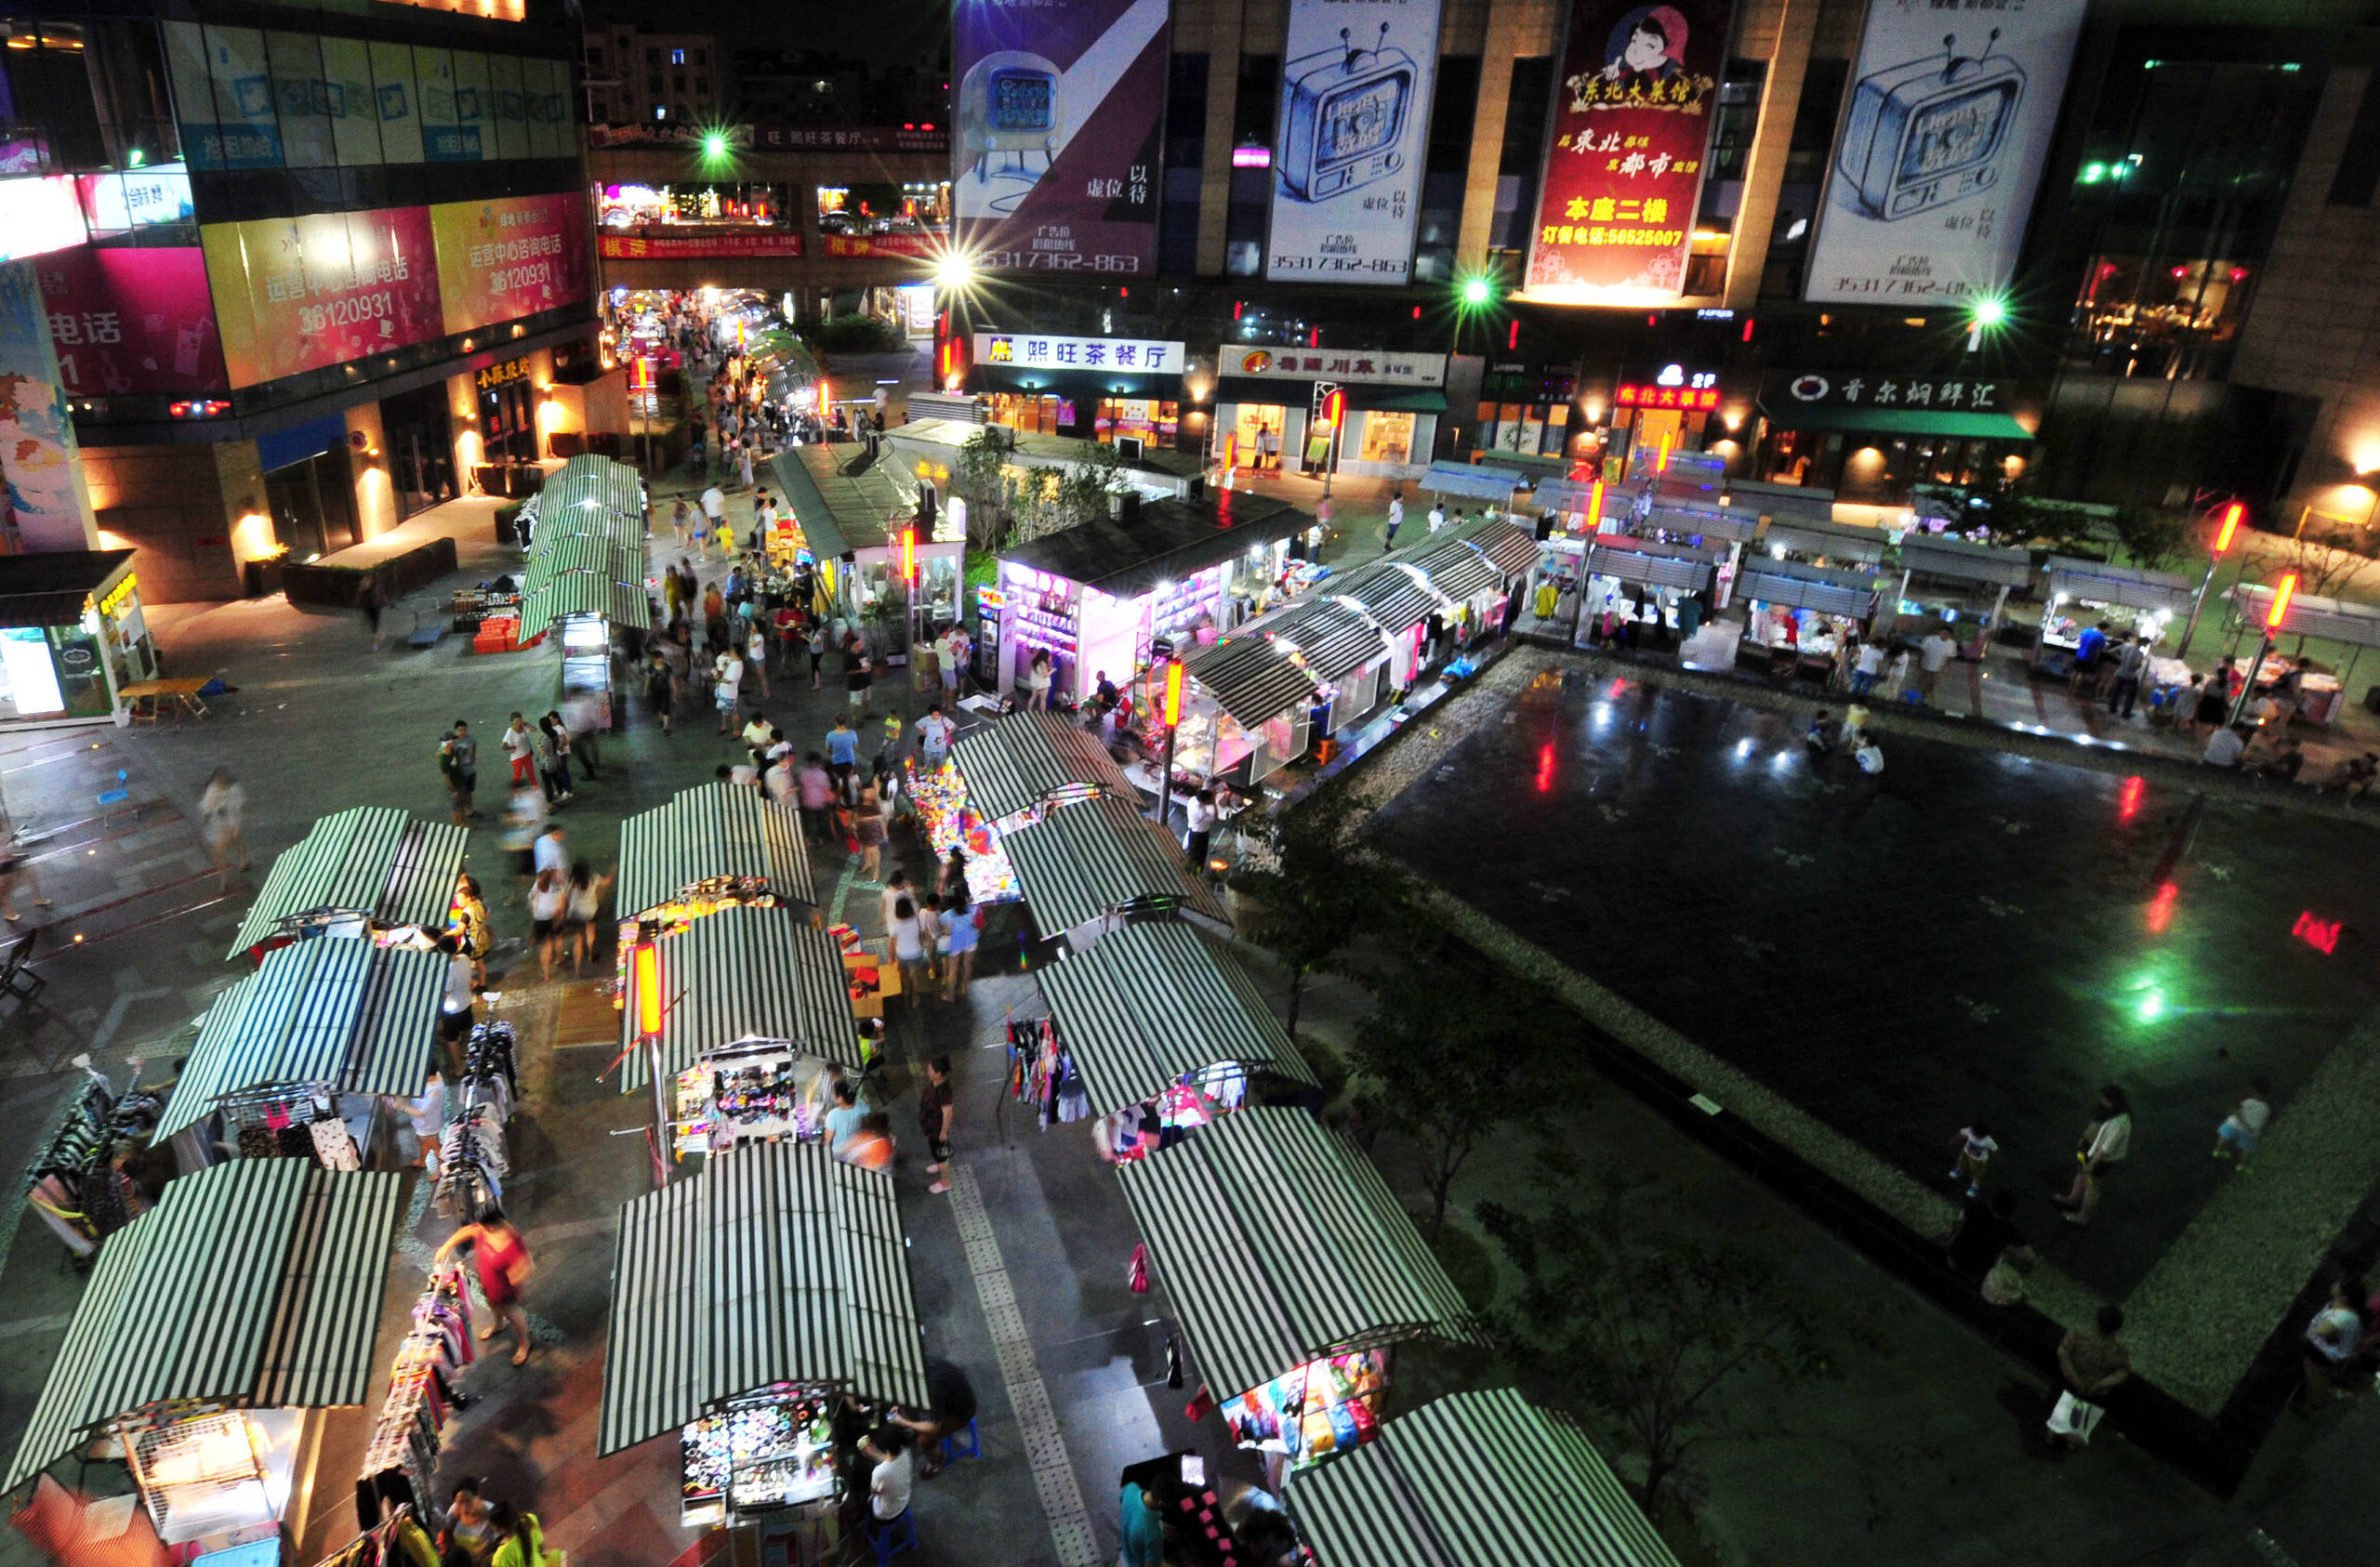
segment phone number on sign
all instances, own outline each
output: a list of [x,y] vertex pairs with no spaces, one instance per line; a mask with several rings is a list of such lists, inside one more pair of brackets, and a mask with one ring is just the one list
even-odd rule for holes
[[393,295],[389,290],[332,300],[324,305],[299,307],[300,332],[318,333],[332,328],[392,318],[394,314]]
[[491,293],[502,293],[550,283],[552,280],[551,263],[539,262],[517,267],[497,269],[487,275],[488,287]]
[[982,260],[982,266],[990,270],[1086,270],[1115,273],[1138,273],[1142,269],[1142,257],[1129,255],[1084,255],[1010,250],[987,252]]

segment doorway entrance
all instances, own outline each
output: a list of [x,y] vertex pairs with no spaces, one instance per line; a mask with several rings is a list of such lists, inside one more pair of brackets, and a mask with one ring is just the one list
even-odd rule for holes
[[265,476],[268,507],[276,538],[287,549],[289,560],[302,563],[356,543],[356,523],[352,483],[344,445],[271,470]]

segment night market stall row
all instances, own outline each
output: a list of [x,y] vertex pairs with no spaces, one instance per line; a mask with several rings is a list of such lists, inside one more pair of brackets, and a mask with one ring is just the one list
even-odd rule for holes
[[860,1073],[865,1066],[849,986],[862,984],[874,958],[848,959],[839,942],[791,907],[728,907],[659,938],[632,959],[623,1019],[622,1092],[655,1086],[656,1128],[673,1160],[726,1153],[743,1144],[818,1138],[833,1076]]
[[814,904],[817,898],[798,813],[750,789],[716,782],[681,790],[669,803],[625,819],[621,826],[617,895],[619,994],[625,1001],[629,959],[634,948],[721,909],[745,905],[773,906],[787,902]]
[[907,618],[900,632],[884,639],[884,652],[898,657],[931,634],[926,625],[957,618],[966,544],[965,508],[935,504],[899,467],[859,443],[807,443],[779,454],[769,466],[784,502],[776,532],[764,544],[773,566],[788,570],[806,554],[816,568],[834,617],[861,623],[879,621],[899,605]]
[[596,1452],[602,1457],[674,1431],[682,1449],[681,1523],[688,1528],[730,1524],[795,1508],[813,1518],[829,1511],[849,1485],[866,1486],[866,1468],[840,1396],[921,1410],[929,1403],[918,1315],[906,1270],[906,1244],[891,1175],[837,1161],[822,1143],[750,1144],[707,1163],[704,1171],[625,1205],[615,1245]]
[[1083,951],[1106,932],[1122,927],[1129,916],[1177,910],[1203,915],[1221,925],[1228,919],[1211,887],[1184,871],[1180,845],[1164,828],[1142,816],[1139,803],[1104,796],[1048,811],[1040,821],[1009,832],[1003,841],[1015,870],[1026,910],[1043,937],[1064,937],[1070,950]]
[[1369,1161],[1302,1109],[1255,1107],[1223,1117],[1144,1158],[1118,1164],[1117,1176],[1203,1384],[1238,1444],[1297,1467],[1359,1445],[1376,1435],[1392,1345],[1422,1337],[1473,1343],[1479,1332],[1468,1305]]
[[[2300,699],[2294,717],[2308,723],[2330,724],[2343,713],[2354,672],[2363,649],[2380,646],[2380,611],[2367,605],[2292,591],[2276,625],[2271,613],[2278,588],[2272,585],[2242,584],[2232,588],[2227,597],[2236,620],[2233,649],[2238,652],[2238,634],[2264,629],[2275,637],[2316,637],[2343,644],[2353,650],[2346,670],[2340,672],[2308,669],[2300,676]],[[2281,678],[2295,658],[2294,650],[2289,659],[2270,655],[2256,668],[2256,684],[2263,690]]]
[[184,1171],[202,1169],[226,1156],[214,1127],[244,1156],[306,1155],[334,1169],[355,1169],[371,1161],[380,1143],[382,1097],[412,1099],[423,1093],[435,1047],[448,959],[440,952],[377,947],[366,942],[315,941],[270,952],[256,973],[217,995],[177,1079],[152,1141],[162,1145],[189,1131],[174,1149]]
[[632,467],[590,454],[571,459],[540,494],[538,520],[529,546],[517,639],[525,643],[559,625],[562,657],[561,701],[589,700],[599,704],[595,727],[610,728],[614,721],[612,633],[618,627],[644,633],[653,627],[648,591],[646,497],[641,480]]
[[[1238,964],[1186,923],[1162,919],[1139,922],[1107,935],[1088,950],[1042,966],[1035,972],[1051,1014],[1048,1025],[1012,1028],[1011,1090],[1051,1121],[1072,1118],[1071,1109],[1117,1120],[1106,1152],[1137,1155],[1152,1116],[1157,1128],[1203,1126],[1218,1113],[1239,1109],[1259,1074],[1312,1087],[1313,1072]],[[1064,1105],[1071,1086],[1080,1091],[1079,1106]]]
[[2069,673],[2085,630],[2105,626],[2112,636],[2148,635],[2152,645],[2176,617],[2188,617],[2196,598],[2198,584],[2176,574],[2117,566],[2108,562],[2053,556],[2046,562],[2048,599],[2032,661],[2036,672],[2058,677]]
[[315,1411],[364,1402],[403,1182],[396,1173],[333,1174],[298,1160],[241,1160],[172,1181],[156,1206],[105,1241],[7,1476],[10,1492],[72,1455],[125,1465],[154,1534],[179,1558],[260,1541],[284,1540]]
[[929,770],[913,757],[908,763],[907,794],[937,859],[945,861],[955,848],[966,856],[970,902],[979,903],[1015,898],[1016,878],[1000,842],[1006,833],[1036,822],[1051,808],[1104,796],[1138,803],[1139,794],[1094,733],[1065,715],[1027,709],[1006,715],[959,736],[945,763]]
[[1586,1437],[1573,1426],[1506,1389],[1448,1395],[1382,1423],[1379,1439],[1331,1463],[1295,1473],[1287,1483],[1286,1504],[1318,1567],[1675,1567],[1675,1557]]
[[302,840],[276,858],[227,955],[233,958],[305,937],[322,935],[364,937],[384,943],[425,943],[446,928],[461,870],[468,829],[417,820],[393,809],[358,808],[318,819]]
[[647,500],[644,484],[634,467],[595,454],[583,454],[569,459],[543,483],[537,494],[523,503],[520,520],[527,526],[528,548],[534,556],[564,536],[594,536],[629,546],[641,546],[646,533]]

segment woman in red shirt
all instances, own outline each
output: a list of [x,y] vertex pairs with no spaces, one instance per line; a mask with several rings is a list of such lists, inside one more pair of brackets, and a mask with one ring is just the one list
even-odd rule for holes
[[[529,1356],[531,1339],[519,1289],[534,1267],[523,1239],[496,1208],[485,1209],[477,1221],[460,1226],[439,1249],[432,1262],[435,1270],[456,1250],[468,1245],[471,1250],[474,1268],[483,1295],[492,1311],[511,1329],[517,1344],[511,1363],[523,1364]],[[499,1330],[499,1323],[491,1323],[481,1337],[492,1340]]]

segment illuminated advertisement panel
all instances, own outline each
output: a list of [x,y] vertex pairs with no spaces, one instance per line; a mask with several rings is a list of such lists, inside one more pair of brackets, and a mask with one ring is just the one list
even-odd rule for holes
[[205,252],[198,247],[76,248],[41,260],[36,267],[63,388],[73,396],[96,397],[150,394],[181,397],[226,391],[230,386],[209,294]]
[[438,278],[447,333],[461,333],[534,314],[587,298],[589,286],[586,198],[582,192],[440,204],[429,209],[436,240]]
[[1273,158],[1273,187],[1266,271],[1267,279],[1389,284],[1408,283],[1440,25],[1439,0],[1378,0],[1356,7],[1339,0],[1292,0]]
[[239,388],[350,361],[378,350],[435,339],[444,335],[429,208],[405,207],[205,226],[200,232],[231,385]]

